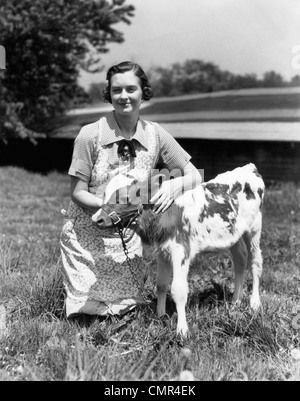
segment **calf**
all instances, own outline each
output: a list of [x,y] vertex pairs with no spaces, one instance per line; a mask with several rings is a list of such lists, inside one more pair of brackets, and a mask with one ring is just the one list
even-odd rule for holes
[[186,337],[188,330],[185,311],[188,295],[188,274],[190,264],[197,254],[208,252],[221,252],[229,249],[232,255],[235,273],[235,287],[232,301],[238,303],[242,300],[245,270],[248,265],[252,269],[253,285],[250,305],[253,310],[257,310],[260,306],[259,281],[262,271],[262,257],[260,247],[260,240],[262,225],[262,208],[264,192],[264,183],[256,168],[252,163],[245,166],[219,175],[214,179],[202,184],[191,190],[185,192],[176,199],[166,212],[158,214],[153,212],[153,205],[145,204],[132,204],[127,190],[126,200],[120,191],[118,199],[124,201],[112,205],[108,199],[109,210],[104,205],[92,218],[99,228],[105,228],[112,227],[117,221],[111,218],[118,216],[124,225],[128,224],[140,237],[144,244],[154,244],[157,248],[158,253],[157,260],[158,269],[157,280],[157,312],[159,317],[165,314],[166,293],[170,284],[172,296],[175,302],[178,316],[177,332]]

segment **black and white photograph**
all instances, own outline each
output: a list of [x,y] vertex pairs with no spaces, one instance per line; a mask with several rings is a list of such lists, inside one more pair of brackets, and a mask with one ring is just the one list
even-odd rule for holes
[[136,398],[150,396],[200,396],[200,382],[245,381],[300,382],[300,0],[0,0],[0,382],[45,382],[100,381],[99,395]]

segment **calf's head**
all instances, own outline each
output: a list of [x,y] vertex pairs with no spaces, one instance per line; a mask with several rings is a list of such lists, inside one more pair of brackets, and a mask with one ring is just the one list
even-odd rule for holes
[[[149,200],[158,190],[165,176],[161,174],[158,174],[143,182],[133,181],[129,184],[117,188],[113,191],[110,192],[110,196],[102,206],[92,217],[93,223],[97,225],[98,228],[103,229],[108,229],[114,227],[118,227],[122,228],[131,226],[133,229],[137,219],[144,209],[149,209],[150,205]],[[117,183],[121,183],[119,179]]]

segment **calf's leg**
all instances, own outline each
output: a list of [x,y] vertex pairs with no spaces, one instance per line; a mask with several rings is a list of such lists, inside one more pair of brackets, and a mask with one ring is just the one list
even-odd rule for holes
[[177,333],[185,337],[188,332],[188,327],[186,317],[186,307],[188,295],[188,275],[190,259],[185,255],[184,248],[183,246],[175,242],[170,245],[171,254],[172,258],[173,272],[173,280],[171,286],[171,293],[175,303],[178,317],[177,326]]
[[157,257],[157,313],[159,317],[163,316],[166,312],[166,294],[172,279],[172,265],[170,257],[165,253],[160,252]]
[[249,248],[250,246],[251,260],[251,268],[252,272],[253,282],[252,294],[250,300],[250,305],[253,310],[257,310],[261,304],[259,292],[259,283],[262,272],[262,266],[263,262],[262,255],[260,247],[261,225],[261,218],[256,220],[255,229],[251,233],[250,239],[250,243]]
[[233,297],[233,303],[239,304],[243,297],[243,288],[245,275],[245,271],[247,266],[248,252],[246,245],[242,237],[230,250],[232,255],[233,262],[235,274],[235,285]]

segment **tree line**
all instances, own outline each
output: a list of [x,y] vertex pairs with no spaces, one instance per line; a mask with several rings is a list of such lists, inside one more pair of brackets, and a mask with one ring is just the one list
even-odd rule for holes
[[[249,88],[295,87],[300,85],[300,76],[296,75],[287,82],[282,75],[272,70],[265,72],[261,78],[254,74],[234,74],[228,71],[225,71],[213,63],[195,59],[187,60],[182,63],[175,63],[168,67],[153,67],[147,72],[154,92],[155,97],[170,96],[174,96],[199,93],[206,93],[224,90],[233,90]],[[92,83],[89,88],[88,93],[91,101],[97,102],[101,98],[103,89],[106,83]]]
[[195,93],[204,93],[225,90],[232,90],[248,88],[257,88],[262,87],[266,88],[275,87],[296,86],[300,86],[300,76],[293,77],[289,82],[285,81],[282,75],[272,70],[265,72],[261,79],[255,74],[234,74],[228,71],[225,71],[213,63],[194,59],[188,60],[183,63],[175,63],[170,68],[154,67],[150,72],[151,80],[155,92],[157,96],[171,96]]

